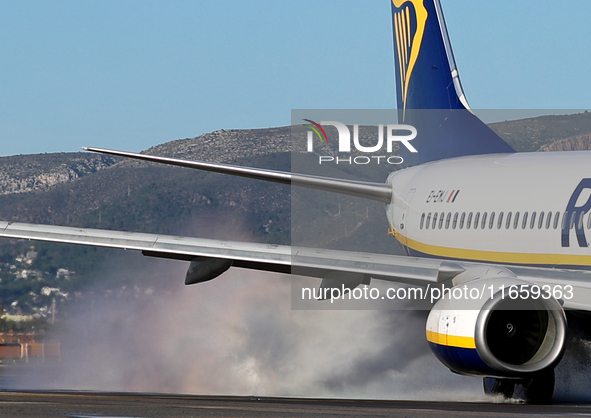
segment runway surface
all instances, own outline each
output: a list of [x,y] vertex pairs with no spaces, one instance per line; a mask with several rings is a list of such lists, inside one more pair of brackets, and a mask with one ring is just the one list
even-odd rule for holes
[[591,405],[526,405],[499,403],[461,403],[393,401],[317,399],[274,398],[264,397],[198,396],[150,394],[127,394],[84,392],[0,392],[0,417],[69,417],[73,418],[174,417],[334,417],[490,417],[549,416],[554,417],[567,416],[591,416]]

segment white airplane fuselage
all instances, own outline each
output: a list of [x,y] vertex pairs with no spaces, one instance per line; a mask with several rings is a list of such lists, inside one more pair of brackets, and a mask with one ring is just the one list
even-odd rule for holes
[[577,268],[589,268],[591,264],[591,183],[591,151],[569,152],[491,154],[447,159],[404,169],[391,174],[387,181],[394,191],[392,204],[386,206],[388,220],[393,233],[409,254],[484,262]]

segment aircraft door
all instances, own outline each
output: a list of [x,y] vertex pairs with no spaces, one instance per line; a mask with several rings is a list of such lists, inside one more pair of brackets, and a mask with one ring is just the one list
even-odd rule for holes
[[404,200],[402,214],[400,222],[398,226],[400,233],[400,241],[405,247],[405,251],[408,255],[407,243],[407,239],[409,231],[409,216],[411,205],[412,200],[416,191],[416,188],[411,188],[407,193]]

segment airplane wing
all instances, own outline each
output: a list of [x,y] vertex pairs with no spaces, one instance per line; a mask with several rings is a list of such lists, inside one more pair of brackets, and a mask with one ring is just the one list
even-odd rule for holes
[[401,256],[345,251],[295,247],[280,245],[231,241],[108,230],[10,222],[0,222],[0,237],[35,240],[87,245],[140,251],[147,256],[189,261],[209,259],[231,260],[231,266],[282,273],[291,273],[294,266],[300,275],[323,278],[328,272],[341,272],[365,274],[380,279],[413,283],[435,283],[449,278],[451,274],[456,274],[464,270],[455,264],[439,260],[423,259]]
[[89,147],[82,147],[85,150],[110,155],[194,169],[219,173],[296,186],[359,197],[387,204],[392,201],[392,190],[387,184],[362,181],[340,179],[293,173],[219,163],[213,163],[198,161],[193,161],[120,151]]
[[[97,246],[139,251],[148,256],[188,261],[192,262],[184,283],[191,284],[213,279],[231,266],[235,267],[321,278],[331,277],[334,272],[346,276],[356,275],[361,278],[368,278],[425,286],[450,283],[459,274],[477,279],[488,267],[495,270],[503,269],[516,278],[543,286],[572,286],[574,297],[561,300],[564,308],[591,310],[591,271],[539,268],[522,266],[498,265],[392,255],[288,246],[165,235],[11,222],[0,222],[0,237]],[[213,262],[214,266],[206,265],[205,273],[195,280],[194,268],[206,262]]]
[[[320,288],[340,288],[342,284],[351,289],[361,284],[369,284],[371,278],[420,286],[457,286],[484,276],[500,275],[543,286],[558,287],[572,286],[572,297],[560,299],[564,308],[591,310],[591,271],[554,269],[425,258],[266,244],[96,229],[7,222],[0,222],[0,237],[37,240],[115,248],[140,251],[147,256],[189,261],[190,265],[184,283],[191,284],[212,280],[233,266],[243,268],[321,278]],[[180,160],[170,158],[93,148],[85,148],[90,151],[136,159],[234,175],[338,193],[389,203],[393,197],[390,185],[381,183],[362,182],[313,176],[222,164]]]

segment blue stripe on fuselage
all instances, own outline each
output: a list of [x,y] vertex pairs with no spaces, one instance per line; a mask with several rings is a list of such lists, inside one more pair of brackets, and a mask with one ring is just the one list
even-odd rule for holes
[[430,342],[428,343],[432,351],[441,362],[453,371],[461,374],[476,375],[480,375],[484,373],[493,373],[493,371],[480,357],[476,349],[472,348],[465,348],[442,345]]

